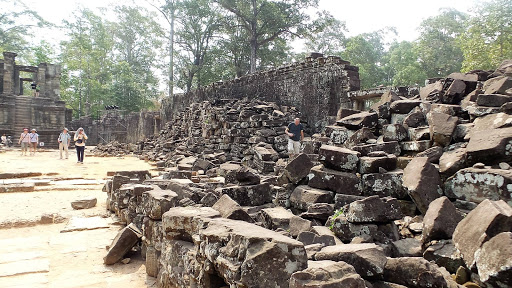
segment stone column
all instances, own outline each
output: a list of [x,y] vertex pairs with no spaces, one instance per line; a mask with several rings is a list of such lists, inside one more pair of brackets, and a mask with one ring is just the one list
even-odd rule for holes
[[15,83],[14,79],[15,73],[15,58],[18,54],[11,52],[3,52],[4,60],[4,67],[3,88],[3,93],[6,94],[13,94],[15,90],[14,83]]

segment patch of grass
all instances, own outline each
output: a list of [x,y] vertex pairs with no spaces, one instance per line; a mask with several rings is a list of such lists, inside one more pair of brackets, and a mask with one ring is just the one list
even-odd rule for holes
[[334,225],[334,220],[338,217],[344,213],[343,208],[341,208],[337,211],[336,212],[331,219],[331,226],[330,224],[329,228],[332,232]]

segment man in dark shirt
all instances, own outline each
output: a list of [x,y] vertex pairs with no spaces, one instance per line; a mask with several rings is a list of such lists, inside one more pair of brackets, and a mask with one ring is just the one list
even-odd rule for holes
[[300,122],[300,118],[295,118],[294,122],[289,124],[287,128],[286,129],[286,133],[289,137],[288,144],[288,149],[290,154],[290,158],[291,158],[300,153],[300,143],[304,138],[303,126]]

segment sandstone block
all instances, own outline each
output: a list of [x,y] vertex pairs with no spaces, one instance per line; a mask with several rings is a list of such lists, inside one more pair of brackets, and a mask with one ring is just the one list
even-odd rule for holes
[[423,226],[422,239],[423,243],[427,243],[433,240],[451,239],[457,225],[461,221],[463,217],[456,209],[452,202],[447,197],[443,196],[443,197],[438,198],[431,202],[425,215],[423,221]]
[[114,239],[107,254],[104,258],[104,263],[107,265],[111,265],[122,259],[125,254],[137,243],[142,236],[142,234],[138,228],[133,224],[131,224],[121,230]]
[[306,185],[302,185],[295,188],[293,192],[290,196],[290,200],[292,207],[301,210],[308,210],[309,206],[315,203],[328,203],[332,202],[333,198],[329,191],[322,190],[310,187]]
[[328,168],[341,171],[354,171],[357,169],[360,153],[344,148],[334,146],[326,145],[322,145],[319,152],[319,161],[323,164]]
[[389,222],[400,219],[403,217],[398,201],[393,198],[380,198],[377,196],[373,196],[350,203],[343,213],[349,222],[354,223],[361,223],[378,222],[382,223]]
[[300,154],[285,166],[284,173],[286,176],[292,183],[296,184],[301,180],[308,175],[310,170],[314,165],[306,154]]
[[361,195],[360,179],[353,173],[346,172],[342,172],[325,168],[321,165],[312,168],[308,176],[309,180],[308,185],[314,188],[332,191],[338,193],[349,195]]
[[429,162],[427,157],[416,157],[407,166],[404,171],[403,180],[403,184],[407,189],[409,195],[422,213],[426,212],[430,203],[434,200],[438,198],[443,194],[441,186],[442,182],[437,168]]
[[333,287],[356,288],[366,288],[365,282],[352,266],[344,262],[324,261],[309,261],[307,269],[292,274],[290,281],[290,288],[326,288]]
[[237,203],[226,194],[223,194],[219,199],[212,207],[214,209],[218,211],[222,217],[234,220],[239,220],[251,223],[255,222],[244,209]]

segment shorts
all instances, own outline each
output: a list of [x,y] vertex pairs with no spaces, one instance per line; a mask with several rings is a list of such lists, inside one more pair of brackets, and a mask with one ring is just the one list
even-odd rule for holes
[[288,150],[290,154],[299,154],[300,152],[300,141],[295,141],[291,139],[288,139]]
[[36,142],[31,142],[30,145],[30,147],[36,148],[38,143]]
[[29,146],[29,142],[21,142],[21,146],[22,150],[27,150]]

